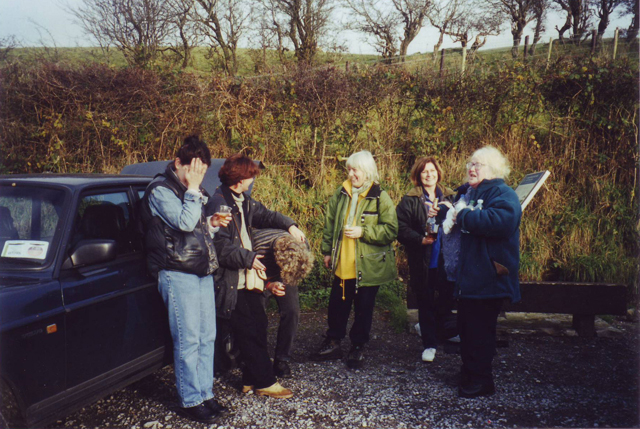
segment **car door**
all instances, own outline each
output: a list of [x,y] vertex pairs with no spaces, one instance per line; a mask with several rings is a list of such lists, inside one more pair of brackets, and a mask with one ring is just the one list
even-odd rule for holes
[[81,195],[76,211],[76,217],[68,252],[86,240],[112,240],[116,242],[117,254],[114,260],[64,269],[61,273],[61,281],[66,313],[67,379],[67,389],[78,386],[77,395],[85,395],[91,390],[126,384],[130,378],[140,376],[149,370],[160,366],[164,353],[166,323],[162,303],[153,280],[146,275],[141,239],[135,232],[134,196],[129,187],[123,187],[106,190],[88,191]]

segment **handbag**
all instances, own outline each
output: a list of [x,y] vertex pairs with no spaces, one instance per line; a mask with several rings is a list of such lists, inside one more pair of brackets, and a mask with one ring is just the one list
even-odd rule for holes
[[265,282],[267,279],[265,271],[260,271],[253,269],[245,269],[245,288],[250,291],[263,292],[265,286]]
[[[265,282],[267,279],[266,272],[257,270],[250,268],[247,269],[245,269],[245,288],[249,291],[255,291],[259,293],[264,292]],[[240,230],[236,222],[235,216],[233,218],[234,226],[235,226],[243,248],[247,248],[242,241],[242,235]]]

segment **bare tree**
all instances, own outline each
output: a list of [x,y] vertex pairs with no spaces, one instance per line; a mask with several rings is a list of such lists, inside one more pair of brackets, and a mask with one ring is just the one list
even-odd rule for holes
[[624,3],[624,0],[592,0],[592,6],[596,14],[599,19],[597,31],[597,36],[599,40],[601,40],[610,22],[611,15],[615,9]]
[[375,37],[373,45],[383,58],[388,59],[395,57],[398,51],[397,41],[398,37],[397,32],[401,21],[399,16],[392,9],[381,6],[379,0],[345,0],[346,5],[350,11],[354,20],[348,26],[349,29],[353,29]]
[[563,35],[566,31],[571,30],[571,39],[575,44],[579,44],[582,40],[583,36],[587,30],[590,24],[591,11],[588,4],[588,0],[553,0],[557,10],[558,9],[563,10],[567,15],[565,23],[560,29],[556,28],[559,33],[559,38],[562,43],[564,43]]
[[249,18],[252,14],[252,8],[249,8],[239,0],[196,0],[195,15],[204,38],[208,41],[213,53],[219,57],[224,71],[233,77],[238,71],[237,49],[240,38],[247,27]]
[[436,0],[429,12],[428,17],[431,24],[434,27],[439,31],[439,35],[438,40],[434,46],[433,52],[434,60],[436,60],[438,52],[443,42],[444,36],[448,33],[453,22],[459,19],[462,15],[464,13],[461,6],[463,4],[463,0]]
[[410,44],[415,38],[423,26],[424,21],[432,4],[432,0],[391,0],[394,6],[401,16],[403,24],[403,35],[400,42],[400,51],[399,53],[403,60],[407,54],[408,48]]
[[544,33],[546,29],[545,22],[546,22],[547,14],[550,4],[550,0],[538,0],[534,6],[534,18],[535,24],[533,38],[532,43],[529,49],[529,55],[533,56],[535,53],[536,47],[541,38],[542,33]]
[[83,0],[82,5],[70,10],[79,22],[85,32],[93,37],[100,45],[104,49],[114,46],[123,53],[126,60],[130,65],[145,66],[157,58],[167,41],[171,28],[168,9],[164,0]]
[[190,64],[194,47],[198,45],[199,40],[197,28],[197,22],[192,17],[195,7],[195,0],[166,0],[169,11],[169,18],[173,31],[170,33],[175,43],[169,49],[176,53],[181,61],[181,67],[185,68]]
[[[409,46],[424,25],[424,21],[432,4],[432,0],[391,0],[393,8],[389,7],[384,1],[370,0],[345,0],[345,4],[350,10],[355,21],[352,25],[361,31],[376,38],[376,46],[386,59],[398,53],[404,61]],[[399,47],[395,48],[398,41]]]
[[518,55],[518,51],[524,30],[529,23],[535,19],[535,5],[538,0],[487,0],[488,5],[497,13],[505,14],[511,20],[511,31],[513,39],[512,55],[515,59]]
[[282,29],[294,47],[296,57],[299,63],[304,64],[311,64],[314,60],[319,48],[320,40],[325,37],[330,25],[330,20],[331,14],[334,9],[334,0],[274,0],[275,12],[276,20],[279,24],[279,28]]
[[639,0],[624,0],[624,7],[621,14],[624,15],[632,15],[632,20],[629,27],[627,31],[627,39],[629,42],[636,41],[639,33],[640,21],[640,4]]
[[460,12],[456,19],[452,20],[450,27],[446,33],[451,37],[454,42],[460,43],[463,48],[467,48],[470,41],[474,40],[469,50],[469,60],[473,59],[477,50],[485,44],[488,36],[500,34],[500,28],[503,23],[505,17],[501,14],[497,14],[492,10],[483,8],[474,1],[466,1],[459,10]]

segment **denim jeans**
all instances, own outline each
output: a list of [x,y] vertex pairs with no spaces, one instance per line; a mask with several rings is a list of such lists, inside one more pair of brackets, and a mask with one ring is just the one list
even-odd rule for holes
[[198,405],[204,401],[213,398],[214,350],[216,331],[216,321],[213,276],[201,277],[191,274],[175,271],[161,270],[158,277],[160,292],[168,311],[169,325],[173,341],[174,369],[176,380],[176,384],[182,407],[192,407]]

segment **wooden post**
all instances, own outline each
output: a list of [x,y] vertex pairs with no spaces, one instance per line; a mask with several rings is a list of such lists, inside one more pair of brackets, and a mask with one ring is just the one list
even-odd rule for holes
[[525,36],[524,49],[523,59],[526,61],[527,57],[528,49],[529,39],[529,35]]
[[550,37],[548,47],[548,51],[546,68],[547,70],[549,65],[552,49],[553,43],[553,39],[554,38]]
[[441,50],[440,67],[440,71],[439,69],[440,77],[444,76],[443,75],[444,68],[445,54],[445,49],[443,49]]
[[465,71],[466,65],[466,61],[467,51],[466,46],[462,48],[462,65],[461,70],[463,74]]
[[349,72],[349,64],[348,60],[345,64],[345,70],[348,74]]
[[592,30],[591,50],[591,55],[593,55],[595,54],[596,46],[597,34],[597,30]]
[[615,60],[617,52],[618,40],[619,34],[619,30],[620,29],[616,28],[614,34],[614,43],[613,50],[612,59]]

